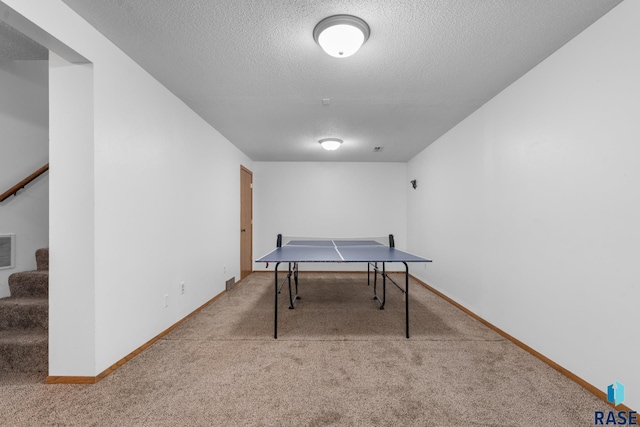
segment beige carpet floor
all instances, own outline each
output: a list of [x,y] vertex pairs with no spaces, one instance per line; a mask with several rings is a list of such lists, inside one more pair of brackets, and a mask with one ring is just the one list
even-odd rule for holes
[[400,291],[389,286],[386,309],[379,310],[362,273],[300,273],[301,299],[291,311],[284,291],[280,299],[279,339],[273,339],[273,275],[256,272],[139,355],[96,385],[45,385],[41,376],[0,373],[0,426],[463,426],[593,426],[594,410],[609,411],[609,407],[587,391],[419,285],[411,283],[411,339],[404,338],[404,305]]

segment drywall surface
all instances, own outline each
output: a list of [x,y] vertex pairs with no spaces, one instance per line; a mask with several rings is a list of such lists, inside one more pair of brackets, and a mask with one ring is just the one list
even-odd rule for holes
[[482,317],[603,391],[616,380],[627,386],[627,406],[640,409],[640,376],[637,331],[640,320],[640,264],[637,259],[640,254],[640,143],[640,122],[637,117],[640,94],[640,26],[640,2],[625,1],[409,162],[408,175],[422,183],[408,198],[409,249],[433,259],[433,264],[416,275]]
[[[296,162],[255,162],[254,167],[254,254],[256,258],[269,252],[275,248],[277,233],[286,236],[327,238],[382,237],[394,234],[398,248],[406,247],[406,217],[407,193],[411,187],[406,177],[407,163]],[[366,269],[366,264],[325,264],[317,263],[301,266],[301,268],[316,270],[343,270]],[[265,264],[255,264],[254,270],[265,271]]]

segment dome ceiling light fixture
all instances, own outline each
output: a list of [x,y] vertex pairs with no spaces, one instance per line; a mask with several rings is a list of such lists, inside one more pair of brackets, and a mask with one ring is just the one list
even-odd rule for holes
[[314,39],[323,49],[328,54],[337,58],[345,58],[350,56],[357,52],[362,45],[367,41],[370,35],[370,29],[367,23],[363,20],[355,16],[342,14],[330,16],[320,21],[313,30],[313,35]]
[[343,142],[343,140],[336,138],[325,138],[318,141],[325,150],[332,151],[336,150],[340,147]]

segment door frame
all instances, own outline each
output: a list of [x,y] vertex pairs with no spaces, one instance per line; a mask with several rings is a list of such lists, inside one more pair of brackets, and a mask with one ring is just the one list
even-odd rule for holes
[[[253,269],[253,172],[244,166],[240,164],[240,280],[252,273]],[[243,228],[243,214],[247,208],[248,209],[250,218],[248,228],[249,229]],[[243,174],[248,174],[249,180],[249,188],[245,189],[243,186]],[[245,248],[243,242],[244,241],[242,233],[249,233],[248,248]],[[245,205],[245,199],[243,196],[243,192],[247,190],[249,191],[249,199],[248,206]],[[243,270],[243,261],[248,262],[249,268]],[[247,252],[248,260],[242,259]]]

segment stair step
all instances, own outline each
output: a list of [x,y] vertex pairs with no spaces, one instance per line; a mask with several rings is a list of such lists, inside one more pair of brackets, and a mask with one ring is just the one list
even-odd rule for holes
[[48,330],[48,298],[44,297],[11,297],[0,299],[0,330],[38,328],[44,330]]
[[37,270],[48,270],[49,268],[49,248],[43,248],[36,250],[35,255],[36,260]]
[[12,297],[48,297],[48,270],[35,270],[33,271],[27,271],[11,274],[8,279],[9,286]]
[[0,371],[35,372],[48,372],[48,332],[43,330],[34,329],[32,330],[12,330],[0,331]]

